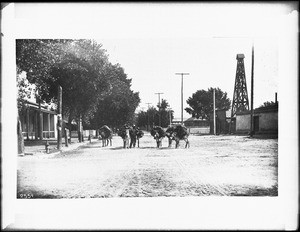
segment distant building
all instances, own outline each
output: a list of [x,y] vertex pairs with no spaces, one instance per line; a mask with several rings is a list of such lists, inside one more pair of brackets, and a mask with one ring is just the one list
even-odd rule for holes
[[[220,109],[215,111],[216,117],[216,134],[228,134],[230,129],[230,126],[231,110]],[[210,134],[213,134],[214,132],[214,127],[213,114],[210,114],[210,122],[209,120],[210,126]],[[232,131],[234,131],[234,121],[231,130]]]
[[[255,134],[273,134],[278,135],[278,102],[277,104],[260,108],[258,108],[254,110],[253,121],[253,126]],[[244,111],[236,114],[236,133],[243,134],[249,133],[251,128],[251,111]]]
[[[172,125],[181,124],[181,118],[173,118],[172,121]],[[183,118],[183,124],[187,119],[188,118]]]
[[210,132],[210,124],[208,120],[197,119],[197,118],[192,117],[184,121],[184,125],[188,128],[190,134],[209,134]]

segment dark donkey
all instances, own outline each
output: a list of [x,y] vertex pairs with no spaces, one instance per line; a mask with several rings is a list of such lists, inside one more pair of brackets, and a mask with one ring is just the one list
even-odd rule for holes
[[141,130],[140,129],[138,126],[136,136],[137,136],[138,148],[139,146],[139,139],[140,139],[144,136],[144,132]]
[[113,133],[111,129],[106,125],[102,126],[99,130],[99,136],[102,141],[102,147],[107,146],[108,146],[110,142],[110,146],[112,146],[112,137]]
[[160,148],[162,145],[162,139],[166,136],[165,132],[162,127],[158,126],[154,126],[152,130],[151,129],[150,133],[154,138],[155,139],[157,144],[157,148]]
[[175,140],[176,143],[175,148],[178,148],[180,140],[184,140],[186,143],[185,148],[190,147],[190,144],[188,139],[189,135],[188,129],[185,126],[181,125],[171,125],[173,126],[169,126],[166,131],[166,136],[168,137],[169,141],[169,147],[171,147],[172,141],[173,140]]
[[129,148],[130,134],[130,129],[131,129],[126,123],[122,128],[118,130],[118,136],[120,136],[123,140],[123,148]]

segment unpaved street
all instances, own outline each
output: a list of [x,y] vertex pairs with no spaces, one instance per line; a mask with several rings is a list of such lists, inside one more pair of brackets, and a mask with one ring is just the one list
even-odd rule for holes
[[220,196],[224,195],[233,196],[277,196],[278,171],[278,139],[251,139],[246,136],[190,136],[190,148],[185,150],[183,141],[180,142],[180,147],[176,150],[173,143],[172,148],[167,148],[167,139],[163,139],[163,147],[159,149],[155,147],[155,141],[148,133],[140,141],[140,148],[123,149],[121,138],[117,136],[113,136],[113,145],[103,148],[101,142],[96,140],[90,144],[82,146],[76,150],[61,153],[52,157],[38,157],[32,156],[18,157],[18,175],[17,198],[89,198],[118,197],[201,196],[213,195]]

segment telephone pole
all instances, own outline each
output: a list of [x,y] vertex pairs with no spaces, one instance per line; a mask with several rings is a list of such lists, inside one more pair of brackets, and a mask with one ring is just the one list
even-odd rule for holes
[[181,75],[181,123],[183,126],[183,76],[185,75],[189,75],[189,73],[175,73],[175,75]]
[[149,105],[152,103],[145,103],[148,105],[147,116],[147,131],[149,131]]
[[167,109],[169,112],[169,123],[171,127],[172,121],[171,114],[172,108],[167,108]]
[[58,134],[57,139],[57,149],[60,150],[61,150],[62,144],[62,87],[60,86],[58,86],[58,97],[57,118],[57,130]]
[[215,87],[213,90],[213,117],[214,131],[213,132],[215,136],[216,134],[216,118],[215,103]]
[[251,122],[250,137],[253,137],[254,133],[254,124],[253,117],[254,113],[253,106],[253,102],[254,86],[254,41],[252,44],[252,58],[251,75]]
[[158,101],[159,107],[159,126],[161,126],[161,114],[160,110],[161,108],[160,99],[160,95],[164,93],[156,93],[154,94],[158,94],[159,103]]

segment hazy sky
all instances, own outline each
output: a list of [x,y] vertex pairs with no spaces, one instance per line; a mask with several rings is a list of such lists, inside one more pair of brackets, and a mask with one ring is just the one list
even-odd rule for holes
[[[106,49],[112,63],[120,63],[132,81],[132,89],[140,93],[141,102],[138,110],[147,108],[147,102],[157,106],[158,100],[158,92],[162,92],[161,99],[166,99],[174,111],[174,117],[181,118],[181,76],[174,74],[180,72],[187,72],[191,74],[184,77],[184,108],[187,107],[186,101],[195,91],[212,87],[218,87],[228,93],[228,97],[232,100],[237,62],[236,55],[242,52],[245,56],[245,64],[248,93],[250,101],[251,73],[251,53],[252,41],[254,41],[255,50],[254,83],[254,107],[260,106],[264,101],[275,101],[275,92],[278,92],[278,61],[280,28],[282,19],[290,10],[289,5],[279,4],[216,4],[193,3],[185,4],[156,4],[152,3],[136,4],[113,4],[93,3],[53,4],[17,3],[14,10],[15,16],[16,38],[77,38],[96,39]],[[191,117],[184,110],[184,118]],[[280,100],[280,92],[277,99]]]
[[[191,74],[184,76],[183,92],[184,108],[187,107],[186,99],[198,90],[203,89],[207,90],[210,87],[218,87],[229,94],[227,95],[232,101],[237,62],[236,54],[241,53],[245,54],[245,65],[247,86],[250,101],[251,79],[251,57],[252,39],[196,38],[178,38],[142,39],[129,39],[102,40],[103,47],[107,49],[111,62],[122,64],[128,77],[132,78],[132,88],[136,91],[140,91],[141,102],[140,107],[148,108],[146,103],[151,103],[155,106],[158,102],[158,92],[162,93],[161,98],[165,99],[170,103],[170,107],[175,110],[175,117],[181,117],[181,76],[174,73],[186,72]],[[277,90],[278,64],[278,56],[277,40],[269,39],[258,39],[255,44],[255,94],[254,107],[259,106],[265,101],[274,101]],[[184,118],[189,116],[184,110]]]

